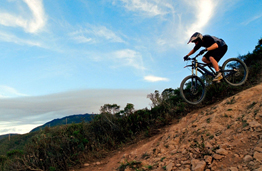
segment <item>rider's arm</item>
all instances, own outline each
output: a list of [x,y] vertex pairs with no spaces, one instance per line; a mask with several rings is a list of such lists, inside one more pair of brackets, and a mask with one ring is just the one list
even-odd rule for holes
[[198,43],[198,44],[195,45],[193,49],[189,52],[187,56],[189,56],[195,53],[201,46],[202,45]]
[[209,47],[205,49],[208,51],[210,51],[218,48],[218,44],[216,43],[213,44]]
[[188,56],[193,55],[191,54],[195,53],[195,50],[193,49],[186,55]]

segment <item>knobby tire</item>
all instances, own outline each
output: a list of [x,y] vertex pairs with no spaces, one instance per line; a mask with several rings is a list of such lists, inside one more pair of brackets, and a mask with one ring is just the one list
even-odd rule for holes
[[[222,71],[229,71],[227,72],[223,72],[223,77],[225,81],[229,84],[233,86],[239,86],[243,84],[244,84],[247,79],[248,75],[248,69],[245,63],[241,60],[237,58],[230,58],[223,63],[222,67]],[[236,70],[236,72],[233,72],[233,68],[237,69]]]
[[181,96],[187,103],[195,105],[201,103],[204,99],[206,95],[206,87],[204,82],[198,77],[194,75],[190,75],[183,79],[183,80],[181,83],[180,88]]

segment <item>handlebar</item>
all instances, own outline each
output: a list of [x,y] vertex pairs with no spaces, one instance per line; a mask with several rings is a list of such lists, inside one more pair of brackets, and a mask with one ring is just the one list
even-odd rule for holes
[[200,51],[195,57],[191,58],[188,57],[185,61],[191,60],[195,60],[198,56],[202,55]]

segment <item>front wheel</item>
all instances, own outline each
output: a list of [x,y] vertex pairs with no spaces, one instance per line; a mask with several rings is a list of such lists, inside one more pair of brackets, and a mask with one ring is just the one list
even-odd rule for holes
[[203,101],[206,95],[206,90],[204,82],[198,77],[196,76],[190,75],[183,79],[180,86],[180,93],[182,97],[187,103],[195,105],[198,104]]
[[223,76],[225,81],[229,84],[233,86],[239,86],[243,84],[244,84],[247,79],[248,75],[248,69],[245,63],[241,60],[237,58],[230,58],[223,63],[222,68]]

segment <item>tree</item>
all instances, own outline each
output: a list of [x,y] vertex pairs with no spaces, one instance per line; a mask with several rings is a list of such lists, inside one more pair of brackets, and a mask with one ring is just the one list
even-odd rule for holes
[[171,98],[172,97],[177,95],[175,92],[175,90],[171,88],[167,88],[169,89],[166,89],[161,93],[163,100],[167,100]]
[[129,115],[133,113],[134,113],[134,105],[130,103],[127,103],[126,108],[125,106],[124,111],[125,115]]
[[262,38],[258,41],[258,45],[256,46],[255,47],[254,51],[252,52],[256,55],[261,55],[262,53]]
[[116,104],[103,104],[105,105],[101,106],[100,111],[101,112],[100,117],[101,120],[109,125],[111,129],[118,129],[118,128],[117,124],[113,123],[115,122],[117,117],[119,117],[118,115],[120,108],[120,106]]
[[104,106],[101,106],[100,111],[101,113],[105,113],[114,114],[118,113],[120,109],[120,108],[121,107],[116,104],[111,104],[113,105],[109,104],[104,104]]
[[156,91],[153,93],[149,93],[151,94],[147,95],[147,99],[148,98],[152,101],[152,105],[150,106],[155,107],[161,104],[162,102],[162,97],[159,92],[158,90],[154,90]]

